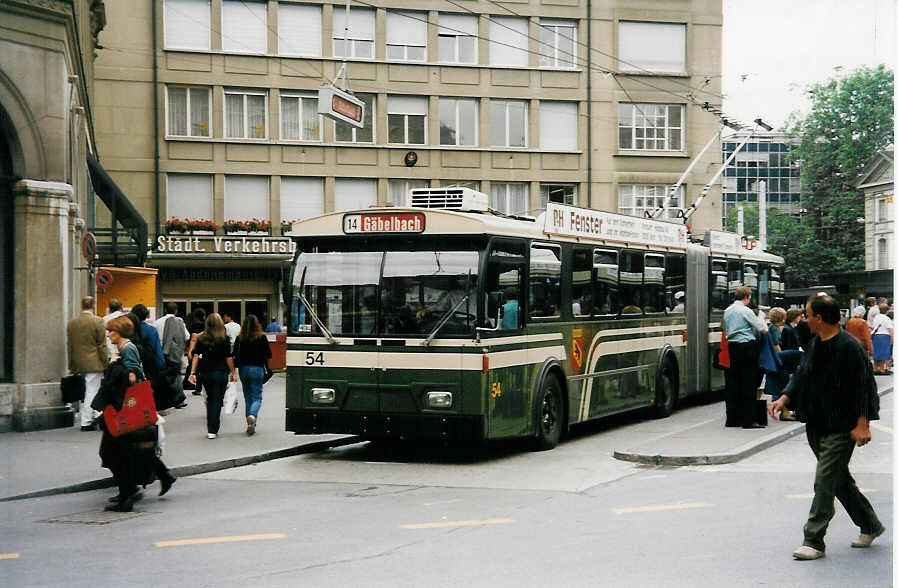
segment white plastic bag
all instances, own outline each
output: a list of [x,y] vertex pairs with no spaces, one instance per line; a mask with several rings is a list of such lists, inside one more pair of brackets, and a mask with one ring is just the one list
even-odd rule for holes
[[234,414],[238,405],[238,397],[235,382],[229,382],[225,391],[223,405],[225,414]]

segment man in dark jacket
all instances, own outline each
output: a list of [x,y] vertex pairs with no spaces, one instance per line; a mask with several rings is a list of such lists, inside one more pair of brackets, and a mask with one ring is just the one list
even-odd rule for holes
[[817,459],[814,496],[804,534],[803,544],[793,552],[793,557],[802,560],[818,559],[825,556],[824,537],[829,523],[835,513],[834,499],[838,498],[855,524],[860,528],[860,536],[851,543],[852,547],[867,547],[886,530],[868,501],[858,489],[848,467],[854,447],[868,444],[871,439],[869,420],[878,416],[871,407],[876,405],[869,395],[876,394],[865,351],[855,338],[842,331],[839,325],[840,315],[837,303],[828,295],[816,295],[809,300],[806,307],[809,326],[816,336],[811,341],[799,367],[779,399],[769,406],[771,417],[788,405],[799,410],[801,420],[806,422],[808,442]]

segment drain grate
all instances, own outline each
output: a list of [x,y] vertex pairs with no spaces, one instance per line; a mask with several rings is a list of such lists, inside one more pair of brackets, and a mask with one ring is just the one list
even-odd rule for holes
[[36,522],[45,523],[80,524],[93,525],[103,525],[127,520],[139,517],[150,513],[139,511],[125,512],[121,512],[98,510],[69,514],[38,521]]

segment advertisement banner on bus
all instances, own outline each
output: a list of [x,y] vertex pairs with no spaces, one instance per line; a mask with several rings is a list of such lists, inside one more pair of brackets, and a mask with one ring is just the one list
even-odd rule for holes
[[549,202],[546,210],[544,232],[550,234],[595,238],[659,246],[668,246],[685,247],[687,243],[687,230],[684,225],[564,205]]

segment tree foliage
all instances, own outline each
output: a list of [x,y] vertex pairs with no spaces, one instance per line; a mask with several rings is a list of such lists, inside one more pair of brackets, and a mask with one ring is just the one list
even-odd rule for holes
[[[893,112],[894,73],[881,65],[876,68],[862,68],[844,76],[813,85],[808,89],[812,102],[810,114],[790,126],[789,133],[801,140],[790,155],[800,163],[804,218],[783,225],[789,238],[782,242],[787,254],[793,248],[802,251],[799,267],[788,264],[789,286],[808,286],[819,282],[819,274],[864,269],[864,224],[857,219],[864,217],[864,193],[855,187],[859,174],[877,152],[891,143],[894,125]],[[774,250],[774,232],[770,230],[770,251],[781,254],[785,252]]]

